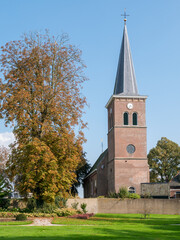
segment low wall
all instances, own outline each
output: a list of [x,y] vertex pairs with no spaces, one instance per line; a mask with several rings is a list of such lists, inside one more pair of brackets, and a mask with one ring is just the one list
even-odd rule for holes
[[68,199],[67,204],[70,208],[72,203],[77,202],[79,203],[79,208],[81,203],[86,203],[87,205],[87,211],[90,213],[120,213],[124,214],[131,213],[139,213],[144,214],[142,213],[159,214],[180,214],[180,200],[176,199],[124,199],[126,200],[107,198],[88,198],[84,199]]
[[82,203],[86,203],[87,204],[87,208],[86,208],[89,214],[90,213],[98,213],[98,199],[96,198],[86,198],[82,199],[68,199],[67,204],[68,207],[72,207],[71,203],[72,204],[76,202],[79,203],[78,208],[80,208],[80,206]]

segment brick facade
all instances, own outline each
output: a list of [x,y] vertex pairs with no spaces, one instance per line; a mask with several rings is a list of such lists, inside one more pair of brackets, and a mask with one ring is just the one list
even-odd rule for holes
[[[124,29],[120,53],[115,83],[114,92],[107,104],[106,107],[108,111],[108,148],[98,159],[87,176],[84,181],[85,197],[105,195],[105,196],[110,192],[119,191],[119,188],[124,187],[131,188],[135,192],[140,194],[140,186],[142,182],[149,182],[149,169],[146,149],[147,145],[146,141],[146,117],[145,106],[146,96],[139,96],[131,55],[126,25],[126,20],[125,22]],[[92,181],[96,181],[96,187],[92,193],[90,186]]]
[[[109,183],[108,188],[112,191],[118,191],[120,187],[134,187],[136,192],[140,194],[140,184],[143,182],[149,182],[149,168],[147,160],[146,139],[146,128],[145,107],[145,103],[146,97],[130,97],[115,96],[111,101],[107,107],[108,111],[108,128],[108,161],[109,169],[114,169],[109,171],[108,179],[112,179]],[[127,148],[129,144],[133,145],[135,147],[135,151],[132,153],[128,153]],[[128,125],[124,125],[124,113],[128,113]],[[137,113],[137,125],[133,125],[133,113]],[[132,109],[128,109],[127,104],[132,103]]]
[[[141,183],[145,182],[148,183],[149,181],[149,169],[147,157],[146,142],[146,131],[145,104],[146,97],[141,96],[137,97],[126,97],[114,96],[111,100],[107,106],[108,114],[108,149],[103,157],[96,167],[96,171],[89,175],[85,180],[85,197],[102,196],[106,196],[110,192],[116,192],[122,187],[133,187],[136,193],[141,194]],[[134,146],[135,150],[133,153],[129,153],[126,148],[129,144]],[[128,125],[124,125],[124,112],[128,113]],[[133,125],[133,113],[137,113],[137,125]],[[96,183],[96,187],[94,187],[94,192],[92,192],[92,188],[90,186],[94,180]],[[128,103],[132,103],[132,108],[130,109],[127,108]],[[86,193],[88,188],[91,193]]]

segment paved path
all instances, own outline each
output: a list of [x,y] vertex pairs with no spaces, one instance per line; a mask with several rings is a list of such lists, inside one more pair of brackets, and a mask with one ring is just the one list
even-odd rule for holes
[[57,224],[53,224],[51,223],[53,219],[54,218],[34,218],[33,221],[33,223],[26,225],[22,225],[25,226],[61,226],[63,225]]

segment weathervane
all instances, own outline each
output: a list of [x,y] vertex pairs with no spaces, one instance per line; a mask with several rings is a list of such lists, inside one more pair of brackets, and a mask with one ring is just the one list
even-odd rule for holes
[[124,10],[124,14],[122,14],[120,15],[124,17],[124,23],[125,25],[127,20],[127,16],[130,16],[131,15],[127,15],[126,12],[126,7]]

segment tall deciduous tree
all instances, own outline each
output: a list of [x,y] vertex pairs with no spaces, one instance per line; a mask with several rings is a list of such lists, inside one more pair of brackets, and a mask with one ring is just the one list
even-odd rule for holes
[[156,147],[151,149],[148,155],[148,161],[150,168],[150,174],[151,182],[169,182],[177,173],[180,169],[180,146],[176,143],[164,137],[162,137],[157,143]]
[[16,142],[12,149],[12,155],[8,163],[9,168],[9,176],[13,177],[18,175],[17,179],[21,179],[17,187],[21,194],[26,194],[33,191],[35,197],[41,201],[53,201],[55,196],[59,191],[66,192],[70,187],[76,178],[75,173],[77,166],[81,160],[82,144],[85,140],[82,130],[86,125],[81,119],[86,101],[85,97],[81,95],[82,84],[86,79],[83,72],[85,66],[81,59],[81,51],[68,43],[66,35],[59,38],[50,37],[48,33],[44,34],[37,33],[22,37],[22,40],[10,42],[2,47],[2,54],[0,59],[1,67],[1,71],[5,77],[0,84],[0,116],[4,117],[6,125],[10,123],[14,126],[14,133],[16,138]]

